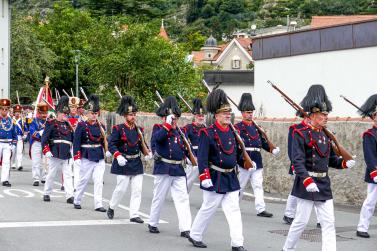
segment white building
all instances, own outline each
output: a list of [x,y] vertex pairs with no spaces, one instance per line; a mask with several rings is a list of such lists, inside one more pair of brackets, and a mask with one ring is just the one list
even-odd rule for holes
[[377,19],[373,20],[362,21],[293,32],[253,38],[253,56],[255,68],[254,103],[259,113],[262,106],[263,115],[267,117],[294,117],[295,112],[266,81],[269,80],[273,82],[290,96],[295,102],[300,102],[311,84],[320,84],[324,85],[328,95],[333,104],[333,111],[330,116],[354,117],[358,116],[355,109],[341,98],[341,94],[349,98],[356,104],[360,105],[371,95],[377,93]]
[[0,3],[0,97],[9,97],[10,81],[10,5],[9,0],[1,0]]

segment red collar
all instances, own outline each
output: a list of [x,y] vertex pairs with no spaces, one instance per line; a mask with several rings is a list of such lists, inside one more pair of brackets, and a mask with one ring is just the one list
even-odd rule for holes
[[318,132],[322,131],[322,128],[318,128],[310,124],[307,125],[313,130]]
[[250,121],[242,120],[242,123],[247,126],[249,126],[253,125],[253,121]]
[[124,124],[126,128],[131,129],[132,129],[136,126],[135,125],[131,125],[131,127],[126,121]]
[[218,129],[223,132],[228,132],[229,130],[229,126],[224,127],[223,128],[217,120],[216,120],[215,124]]
[[88,119],[87,122],[89,125],[93,125],[97,122],[95,120],[89,121]]
[[302,120],[301,124],[304,126],[308,126],[308,124],[304,122],[306,121]]

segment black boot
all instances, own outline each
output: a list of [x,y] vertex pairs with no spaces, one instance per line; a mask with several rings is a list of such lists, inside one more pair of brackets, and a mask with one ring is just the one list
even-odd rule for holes
[[273,216],[273,214],[266,211],[264,211],[262,212],[257,214],[257,216],[262,217],[268,217],[269,218]]
[[48,195],[44,195],[43,197],[43,201],[48,202],[50,201],[50,196]]
[[357,231],[356,234],[358,237],[366,238],[370,238],[370,236],[367,232]]
[[232,251],[248,251],[242,246],[238,246],[240,247],[232,247]]
[[34,181],[33,184],[33,186],[39,186],[39,181]]
[[106,209],[103,207],[98,207],[100,208],[96,208],[95,211],[102,212],[106,212]]
[[9,181],[4,181],[3,183],[2,181],[2,186],[11,187],[11,183],[10,185]]
[[81,205],[77,204],[74,204],[74,208],[77,209],[81,209],[82,208]]
[[107,211],[107,215],[109,219],[113,219],[114,215],[114,210],[109,207]]
[[180,236],[185,238],[189,238],[190,236],[190,231],[184,231],[182,232],[181,232]]
[[205,244],[201,241],[196,241],[190,237],[188,238],[189,242],[190,242],[192,243],[194,247],[201,248],[207,248],[207,245]]
[[74,197],[71,197],[69,198],[65,201],[69,204],[73,204],[74,201]]
[[148,228],[150,233],[157,233],[155,234],[160,233],[159,229],[156,227],[154,227],[148,224]]
[[21,165],[18,169],[18,171],[22,171],[23,169],[23,167]]
[[135,218],[131,218],[130,221],[131,222],[137,223],[141,224],[145,222],[139,217],[133,217]]
[[291,225],[294,219],[294,218],[289,217],[284,215],[283,220],[286,224]]

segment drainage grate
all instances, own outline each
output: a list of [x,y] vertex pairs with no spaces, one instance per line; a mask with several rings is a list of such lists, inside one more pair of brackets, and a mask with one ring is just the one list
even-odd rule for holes
[[[321,242],[321,230],[319,229],[312,229],[308,230],[304,230],[304,231],[302,234],[300,239],[306,240],[312,242]],[[287,236],[289,230],[271,230],[270,233],[281,234],[279,235]],[[337,235],[337,241],[345,241],[354,240],[354,238],[349,238]]]

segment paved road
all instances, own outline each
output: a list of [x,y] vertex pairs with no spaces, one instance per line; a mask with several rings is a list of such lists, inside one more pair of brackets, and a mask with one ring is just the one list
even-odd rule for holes
[[[191,246],[186,239],[179,237],[179,233],[175,209],[171,198],[167,200],[161,215],[160,234],[149,234],[146,225],[131,224],[128,219],[129,192],[123,200],[121,208],[115,209],[115,220],[108,220],[105,213],[95,212],[93,208],[93,185],[89,184],[86,195],[82,202],[83,209],[77,210],[65,202],[64,194],[60,191],[58,181],[51,202],[47,203],[42,201],[43,186],[33,187],[31,177],[30,160],[25,158],[24,171],[20,172],[12,170],[11,175],[12,188],[0,188],[0,251],[49,250],[64,251],[80,250],[84,251],[111,250],[198,250]],[[289,227],[282,222],[284,203],[267,201],[268,210],[274,213],[274,217],[270,219],[261,218],[256,216],[252,199],[247,198],[241,204],[245,243],[248,250],[281,250]],[[355,236],[355,226],[357,225],[359,209],[355,208],[347,209],[336,207],[336,219],[338,246],[338,250],[360,250],[369,251],[376,250],[377,236],[377,218],[373,218],[370,233],[372,238],[368,240],[360,239]],[[207,250],[230,250],[229,232],[226,220],[220,208],[213,218],[206,235],[204,241],[208,246]],[[300,242],[297,250],[320,250],[320,232],[315,227],[313,219],[308,226],[303,238]],[[148,220],[153,186],[153,176],[145,174],[141,210],[143,219]],[[105,175],[105,183],[103,196],[106,208],[115,184],[115,176],[109,173],[109,166]],[[201,190],[196,186],[190,195],[191,211],[194,218],[201,204]]]

